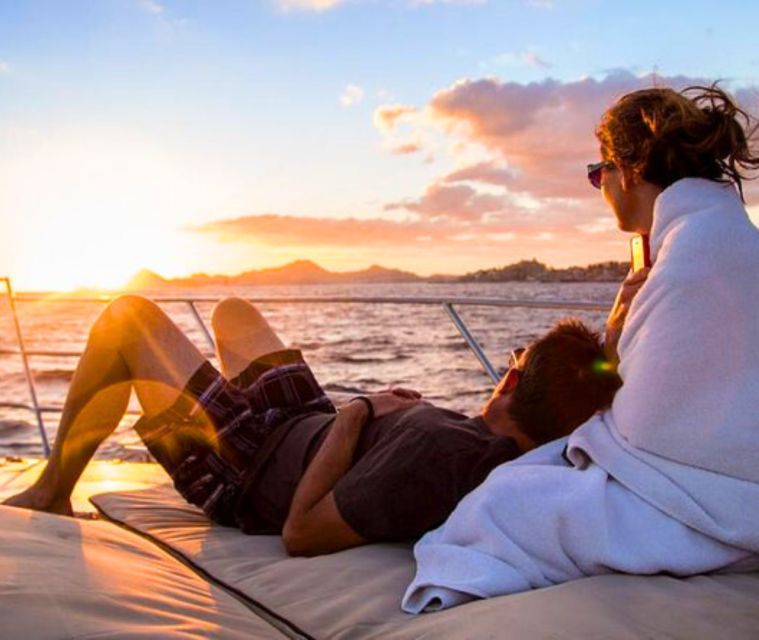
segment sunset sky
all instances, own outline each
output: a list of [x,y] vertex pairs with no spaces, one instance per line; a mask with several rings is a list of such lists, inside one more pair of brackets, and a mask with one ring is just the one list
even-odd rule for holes
[[[334,271],[360,269],[375,263],[421,273],[462,273],[534,257],[555,266],[627,259],[627,240],[585,177],[585,164],[598,158],[593,128],[603,109],[622,93],[655,82],[679,86],[718,79],[751,111],[759,114],[759,4],[750,1],[452,0],[9,0],[0,3],[0,276],[10,276],[17,289],[64,289],[82,286],[118,286],[143,267],[169,277],[201,272],[231,274],[307,257]],[[747,191],[752,218],[759,223],[759,184]]]

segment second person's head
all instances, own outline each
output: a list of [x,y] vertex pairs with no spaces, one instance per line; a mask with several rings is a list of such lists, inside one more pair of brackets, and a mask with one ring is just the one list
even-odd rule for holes
[[649,233],[652,225],[654,201],[663,190],[682,178],[693,177],[733,183],[741,190],[744,171],[759,168],[759,157],[752,155],[749,143],[752,133],[750,117],[734,103],[732,98],[716,86],[708,87],[691,87],[680,92],[665,87],[644,89],[626,94],[605,112],[596,130],[603,162],[594,181],[602,190],[604,197],[614,212],[621,230],[639,233]]

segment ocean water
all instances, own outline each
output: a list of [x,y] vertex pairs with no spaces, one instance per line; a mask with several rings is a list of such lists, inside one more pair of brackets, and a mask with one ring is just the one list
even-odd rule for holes
[[[373,304],[277,303],[258,305],[285,343],[301,349],[326,391],[355,393],[377,391],[391,384],[415,388],[434,403],[469,414],[475,413],[491,393],[492,384],[441,306]],[[188,291],[161,291],[161,295],[272,297],[481,297],[514,300],[547,300],[611,304],[618,285],[611,283],[492,283],[426,284],[320,285],[232,288],[218,287]],[[536,338],[563,317],[576,316],[600,331],[605,314],[574,311],[462,306],[457,309],[495,366],[504,367],[509,351]],[[88,329],[101,311],[103,304],[79,302],[18,302],[17,307],[27,350],[82,351],[86,342]],[[0,455],[39,456],[42,450],[35,418],[31,411],[0,407]],[[30,358],[39,402],[44,406],[62,406],[77,362],[77,358],[37,356]],[[0,403],[31,403],[21,358],[17,355],[0,355]],[[99,448],[98,457],[125,459],[145,459],[145,450],[130,426],[138,416],[126,415],[114,434]],[[202,332],[184,303],[169,303],[161,307],[203,352],[211,350]],[[18,347],[7,297],[0,293],[0,350]],[[45,429],[52,443],[60,413],[44,413]],[[198,303],[198,310],[209,327],[213,303]],[[140,410],[134,393],[129,408]]]

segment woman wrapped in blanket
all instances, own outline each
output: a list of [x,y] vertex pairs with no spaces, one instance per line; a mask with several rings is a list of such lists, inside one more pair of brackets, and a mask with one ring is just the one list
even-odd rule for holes
[[567,438],[546,445],[493,471],[480,487],[464,499],[443,526],[427,534],[416,546],[417,573],[403,598],[403,609],[414,613],[448,607],[470,600],[552,585],[587,576],[617,571],[641,574],[667,573],[682,576],[720,570],[743,570],[756,567],[759,550],[759,338],[759,230],[751,223],[744,205],[744,182],[759,165],[759,158],[751,147],[755,129],[749,116],[717,85],[676,91],[668,88],[645,89],[625,95],[604,114],[596,131],[602,161],[589,166],[589,178],[611,208],[621,230],[649,235],[652,269],[629,276],[608,319],[606,349],[617,359],[623,384],[609,409],[591,418]]

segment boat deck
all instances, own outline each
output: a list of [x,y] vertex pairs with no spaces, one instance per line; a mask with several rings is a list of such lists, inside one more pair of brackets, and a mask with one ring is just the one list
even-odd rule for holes
[[[707,574],[678,579],[668,575],[642,576],[615,574],[590,577],[546,588],[476,601],[431,615],[411,616],[400,611],[400,598],[416,570],[410,547],[402,544],[374,544],[312,558],[290,558],[276,536],[248,536],[228,527],[210,526],[206,519],[166,486],[167,474],[155,463],[97,461],[88,466],[74,496],[74,510],[93,512],[87,500],[92,493],[111,492],[96,499],[110,522],[56,517],[17,509],[4,509],[0,538],[0,564],[4,569],[0,609],[4,638],[55,637],[187,638],[263,639],[352,638],[409,640],[419,638],[499,638],[507,628],[511,640],[545,640],[562,637],[612,638],[619,640],[666,637],[675,640],[755,640],[759,626],[759,574]],[[0,499],[33,483],[45,461],[0,457]],[[165,485],[151,490],[140,490],[156,484]]]
[[[123,462],[116,460],[93,460],[87,467],[77,485],[72,498],[72,505],[75,513],[93,514],[97,511],[89,501],[90,496],[105,492],[139,490],[171,481],[165,471],[157,463],[135,462]],[[23,490],[32,484],[44,467],[45,459],[30,459],[11,457],[0,458],[0,501]]]

